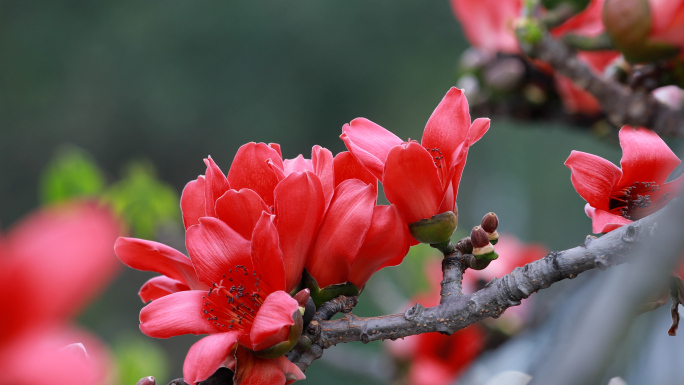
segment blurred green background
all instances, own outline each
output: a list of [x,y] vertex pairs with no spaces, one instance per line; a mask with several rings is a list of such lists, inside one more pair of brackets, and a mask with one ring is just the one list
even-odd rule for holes
[[[226,173],[237,148],[250,140],[280,143],[286,159],[301,153],[308,157],[314,143],[338,152],[345,148],[338,138],[343,124],[359,116],[369,118],[404,138],[419,139],[428,117],[455,80],[456,61],[467,45],[447,1],[388,0],[331,2],[304,0],[293,2],[266,0],[258,2],[234,1],[2,2],[0,9],[0,218],[5,229],[32,209],[63,192],[51,173],[85,183],[86,191],[104,196],[129,218],[137,236],[156,239],[183,249],[178,197],[184,184],[205,172],[202,159],[210,154]],[[458,197],[461,231],[466,232],[489,210],[499,214],[502,232],[513,233],[524,240],[540,242],[555,250],[576,246],[591,229],[583,210],[584,202],[574,191],[564,161],[572,149],[595,153],[618,163],[620,148],[564,126],[516,122],[494,116],[490,132],[471,150]],[[139,286],[153,275],[125,269],[107,293],[84,314],[80,321],[107,341],[126,364],[132,374],[122,373],[122,384],[138,375],[156,375],[162,382],[181,376],[182,360],[195,336],[153,341],[138,332]],[[308,383],[375,383],[371,379],[329,366],[322,360],[307,370]],[[382,274],[399,284],[401,293],[384,293],[407,298],[423,278],[411,276],[426,248],[407,256],[407,263]],[[375,315],[383,313],[370,295],[361,298],[358,315]],[[64,161],[64,152],[80,154],[88,166],[77,162],[60,172],[57,159]],[[380,343],[349,348],[380,350]]]

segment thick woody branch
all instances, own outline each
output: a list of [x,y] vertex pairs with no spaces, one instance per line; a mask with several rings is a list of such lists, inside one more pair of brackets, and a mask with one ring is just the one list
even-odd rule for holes
[[578,59],[574,50],[564,43],[552,38],[548,33],[544,33],[543,37],[533,44],[529,45],[523,45],[529,55],[537,58],[550,64],[556,71],[572,80],[575,84],[591,93],[598,100],[611,122],[617,126],[628,125],[646,127],[661,135],[671,135],[675,136],[684,134],[684,111],[676,110],[656,100],[649,92],[635,91],[617,82],[602,77],[591,70],[587,64]]
[[[502,278],[491,282],[483,289],[471,295],[459,295],[447,296],[438,307],[425,308],[418,303],[402,314],[397,314],[364,318],[348,313],[342,319],[318,321],[311,351],[294,352],[288,357],[302,369],[306,369],[314,360],[320,357],[325,349],[338,344],[355,341],[368,342],[387,339],[395,339],[418,334],[437,331],[445,334],[449,334],[488,317],[498,317],[509,307],[519,305],[521,300],[528,297],[533,293],[563,279],[573,278],[583,272],[597,268],[602,269],[626,262],[632,248],[640,242],[651,237],[657,223],[668,210],[664,209],[638,221],[613,231],[599,238],[588,236],[580,246],[563,251],[552,252],[545,257],[515,270]],[[461,269],[447,269],[452,273]]]

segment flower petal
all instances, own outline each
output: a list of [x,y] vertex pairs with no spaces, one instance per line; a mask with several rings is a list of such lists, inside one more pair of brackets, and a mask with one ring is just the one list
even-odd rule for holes
[[285,357],[281,356],[273,360],[279,369],[285,374],[286,378],[285,385],[288,385],[299,380],[304,380],[306,377],[299,367],[291,362]]
[[409,251],[411,236],[408,231],[408,227],[394,204],[387,206],[375,206],[370,227],[366,235],[364,242],[353,263],[348,280],[361,289],[373,274],[384,267],[399,265]]
[[270,294],[259,309],[254,319],[250,333],[249,340],[251,345],[250,349],[257,351],[268,348],[276,344],[288,340],[290,333],[290,326],[296,324],[292,316],[298,310],[299,304],[290,295],[283,291],[277,291]]
[[345,180],[350,179],[357,179],[361,180],[367,184],[372,184],[377,190],[377,181],[376,177],[363,167],[349,151],[344,151],[336,155],[334,159],[334,186],[336,187]]
[[254,190],[264,201],[268,206],[273,205],[273,191],[279,180],[267,162],[269,158],[277,168],[283,169],[282,159],[280,155],[277,151],[263,143],[257,143],[251,142],[240,147],[231,166],[228,176],[229,183],[236,190],[247,188]]
[[468,132],[468,136],[467,140],[470,146],[481,139],[490,127],[491,121],[489,118],[476,118],[472,123]]
[[206,216],[205,205],[205,177],[202,175],[196,179],[187,183],[182,193],[180,203],[183,219],[185,229],[191,226],[199,223],[199,218],[205,216]]
[[[114,217],[109,210],[92,202],[73,202],[44,209],[29,216],[10,231],[5,242],[6,261],[16,265],[17,271],[30,278],[30,282],[22,282],[22,299],[16,299],[17,302],[27,301],[32,302],[30,321],[40,322],[45,320],[59,321],[72,316],[85,304],[97,296],[113,277],[119,268],[119,264],[114,257],[112,247],[120,231],[120,224]],[[9,278],[14,285],[18,283],[18,276]]]
[[[438,148],[445,158],[445,162],[451,169],[454,165],[452,155],[458,146],[465,142],[468,138],[469,131],[471,126],[471,121],[467,99],[462,90],[452,87],[447,93],[431,115],[426,125],[421,142],[422,146],[428,149]],[[477,128],[482,128],[479,123]]]
[[623,174],[618,186],[625,186],[633,184],[635,182],[655,182],[658,184],[663,184],[671,173],[681,162],[679,159],[658,135],[652,131],[642,127],[636,128],[629,126],[623,126],[619,133],[620,142],[623,152],[621,163]]
[[186,284],[165,276],[157,276],[147,281],[141,288],[138,294],[144,303],[160,298],[169,294],[181,291],[186,291],[191,289]]
[[243,187],[239,192],[233,189],[226,191],[216,202],[216,216],[241,235],[245,239],[251,239],[252,233],[256,224],[260,217],[262,212],[269,211],[268,207],[255,191]]
[[194,289],[205,289],[198,281],[197,275],[190,259],[178,251],[166,245],[156,242],[133,238],[120,237],[116,241],[114,248],[117,255],[122,262],[128,266],[137,270],[158,272],[170,278],[183,283]]
[[281,385],[286,383],[287,379],[282,370],[276,365],[275,360],[258,358],[243,348],[238,348],[236,353],[237,359],[235,373],[233,380],[233,385]]
[[322,220],[325,208],[324,197],[320,181],[315,175],[309,172],[291,174],[277,186],[274,193],[275,199],[276,228],[278,229],[285,270],[287,291],[291,290],[299,283],[303,269],[317,230]]
[[296,158],[292,159],[287,159],[283,160],[283,167],[284,175],[286,176],[293,172],[300,172],[309,171],[313,172],[312,160],[304,158],[300,153]]
[[601,209],[594,208],[588,202],[585,206],[585,212],[592,220],[592,231],[595,233],[607,233],[626,224],[632,223],[632,221],[621,216],[610,213]]
[[347,148],[365,168],[380,180],[382,176],[385,162],[390,149],[395,146],[400,145],[403,141],[398,137],[389,131],[369,120],[364,118],[358,118],[343,126],[341,138],[344,141]]
[[277,230],[273,223],[274,216],[262,211],[261,216],[254,229],[252,240],[252,261],[254,268],[263,279],[264,283],[268,284],[270,291],[282,290],[286,290],[285,273],[283,261],[283,255],[279,243],[279,238]]
[[330,205],[320,226],[310,255],[306,265],[308,271],[317,281],[321,288],[333,284],[346,282],[354,259],[362,244],[371,222],[376,196],[374,188],[357,179],[352,179],[343,182],[337,187]]
[[220,332],[213,324],[206,319],[203,306],[203,297],[207,296],[207,291],[191,290],[189,291],[183,291],[167,295],[156,300],[145,306],[140,313],[140,330],[145,334],[151,337],[160,338],[168,338],[174,336],[186,334],[210,334]]
[[222,221],[211,217],[200,218],[200,224],[190,227],[186,233],[186,245],[199,280],[210,286],[221,281],[223,274],[238,265],[251,267],[251,244]]
[[210,335],[201,339],[190,347],[183,366],[183,373],[184,381],[189,384],[194,384],[206,380],[218,370],[223,364],[228,356],[233,353],[237,340],[238,332],[225,332]]
[[215,216],[215,206],[216,200],[224,194],[230,187],[226,177],[210,156],[204,160],[207,167],[205,175],[205,210],[206,216]]
[[407,223],[412,223],[425,218],[429,218],[436,214],[442,200],[444,191],[440,182],[432,156],[427,150],[417,143],[413,142],[403,146],[396,146],[390,152],[387,159],[383,181],[383,185],[386,197],[392,203],[396,205]]
[[334,190],[334,177],[333,158],[332,154],[328,149],[315,145],[312,150],[312,160],[314,172],[318,177],[321,183],[326,204],[326,208],[328,206],[332,197]]
[[572,151],[568,159],[566,160],[565,165],[571,169],[571,179],[573,186],[580,196],[592,206],[601,210],[608,211],[611,192],[623,175],[621,170],[616,166],[610,162],[598,156],[578,151]]

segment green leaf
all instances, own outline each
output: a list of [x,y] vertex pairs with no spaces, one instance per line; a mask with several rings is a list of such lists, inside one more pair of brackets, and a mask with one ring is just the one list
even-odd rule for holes
[[60,148],[43,171],[39,183],[39,196],[42,204],[52,204],[80,197],[96,197],[103,191],[105,184],[105,176],[94,161],[89,153],[75,146],[68,145]]
[[150,162],[138,161],[129,164],[125,170],[123,178],[118,182],[112,185],[104,195],[105,202],[109,203],[118,214],[126,220],[136,236],[143,238],[153,238],[159,225],[168,222],[180,220],[179,203],[179,196],[171,186],[157,179],[154,168]]

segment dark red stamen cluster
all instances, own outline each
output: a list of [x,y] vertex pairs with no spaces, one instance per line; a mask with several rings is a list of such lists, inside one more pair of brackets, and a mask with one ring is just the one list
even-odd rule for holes
[[441,151],[437,148],[432,148],[434,149],[428,149],[431,153],[434,159],[434,163],[437,168],[442,168],[443,161],[444,157]]
[[[652,202],[650,193],[652,193],[660,190],[660,186],[654,182],[635,182],[634,184],[615,190],[611,195],[609,202],[609,209],[611,213],[622,216],[627,219],[634,220],[641,218],[660,208],[660,204],[667,200],[668,193],[656,202]],[[658,203],[658,205],[651,207],[652,203]],[[650,206],[651,210],[644,210]]]
[[207,295],[202,297],[205,301],[203,311],[209,321],[219,328],[226,330],[248,327],[252,323],[267,294],[259,287],[261,280],[254,271],[250,274],[249,268],[242,265],[236,265],[234,269],[229,269],[227,274],[223,274],[221,279],[218,283],[214,282]]

